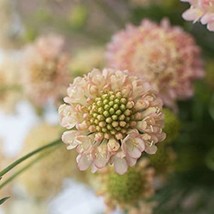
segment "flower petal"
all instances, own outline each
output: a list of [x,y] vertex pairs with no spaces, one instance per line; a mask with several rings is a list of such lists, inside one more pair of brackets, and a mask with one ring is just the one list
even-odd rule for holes
[[77,140],[76,142],[75,139],[75,138],[78,133],[77,131],[71,130],[72,131],[67,131],[63,133],[62,137],[62,141],[66,144],[68,144],[67,149],[70,149],[68,150],[75,148],[78,144]]
[[154,145],[150,146],[148,146],[145,148],[145,152],[149,154],[155,154],[157,150],[157,147]]
[[122,150],[129,156],[133,158],[134,158],[138,159],[141,155],[141,152],[137,146],[136,147],[134,140],[135,142],[135,139],[131,139],[127,141],[122,144]]
[[122,175],[123,174],[127,171],[128,168],[126,160],[123,158],[115,158],[114,161],[114,166],[115,170],[117,173]]
[[189,9],[182,14],[182,16],[185,20],[190,21],[196,21],[203,15],[202,11],[198,9],[191,8]]
[[137,159],[129,157],[126,157],[126,160],[129,166],[131,166],[131,167],[135,165],[137,161]]
[[105,144],[101,144],[101,145],[97,147],[97,151],[95,153],[96,159],[95,157],[94,164],[97,168],[101,168],[105,167],[109,160],[110,156],[107,149],[107,145]]
[[214,31],[214,21],[212,22],[207,24],[207,26],[208,30],[213,31]]
[[87,169],[88,169],[92,162],[92,157],[90,155],[82,154],[80,155],[78,155],[76,161],[77,159],[78,166],[81,171],[83,171]]

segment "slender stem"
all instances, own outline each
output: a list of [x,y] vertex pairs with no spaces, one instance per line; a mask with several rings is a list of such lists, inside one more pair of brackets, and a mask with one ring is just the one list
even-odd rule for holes
[[11,197],[5,197],[1,199],[0,200],[0,205],[2,205],[5,201],[9,199]]
[[41,155],[36,158],[35,158],[29,163],[25,166],[21,168],[21,169],[16,172],[2,183],[0,186],[0,190],[1,189],[6,185],[16,178],[18,176],[21,174],[33,165],[38,161],[48,156],[46,155],[54,151],[55,151],[56,148],[54,148],[50,151],[47,152],[49,153],[45,152],[45,153]]
[[12,169],[30,157],[42,151],[51,147],[56,146],[56,145],[61,143],[61,140],[59,139],[55,141],[41,147],[40,147],[37,149],[31,152],[17,160],[11,164],[3,170],[0,173],[0,177],[1,177],[7,173]]

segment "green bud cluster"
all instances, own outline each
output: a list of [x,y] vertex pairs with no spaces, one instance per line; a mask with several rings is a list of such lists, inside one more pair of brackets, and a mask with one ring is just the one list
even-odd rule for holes
[[108,175],[107,186],[107,190],[111,198],[115,200],[120,203],[132,203],[137,200],[141,197],[141,194],[144,188],[143,186],[142,175],[141,173],[134,169],[129,169],[129,170],[126,174],[122,175],[117,174],[113,172]]
[[175,157],[174,157],[175,155],[172,149],[171,148],[167,148],[166,145],[160,145],[158,148],[157,152],[153,155],[149,156],[149,159],[152,167],[154,167],[157,173],[164,173],[174,165]]
[[94,128],[95,132],[100,133],[102,133],[105,137],[105,135],[114,137],[117,135],[123,136],[127,131],[130,127],[132,119],[134,118],[133,115],[133,102],[129,101],[126,97],[122,96],[122,92],[116,92],[109,91],[111,92],[104,93],[99,97],[96,98],[92,104],[88,107],[88,111],[90,116],[90,126]]
[[174,141],[177,137],[179,133],[180,126],[180,122],[176,115],[170,110],[165,108],[163,109],[165,120],[164,128],[163,130],[166,134],[166,138],[163,143],[170,143]]

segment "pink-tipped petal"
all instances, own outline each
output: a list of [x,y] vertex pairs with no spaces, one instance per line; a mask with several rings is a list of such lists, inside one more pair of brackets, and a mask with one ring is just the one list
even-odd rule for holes
[[127,164],[126,160],[123,158],[117,158],[114,162],[114,167],[116,172],[121,175],[127,172],[128,167]]
[[77,160],[78,166],[81,171],[83,171],[87,169],[88,169],[92,162],[92,158],[88,155],[82,154],[84,155],[79,155],[77,156]]

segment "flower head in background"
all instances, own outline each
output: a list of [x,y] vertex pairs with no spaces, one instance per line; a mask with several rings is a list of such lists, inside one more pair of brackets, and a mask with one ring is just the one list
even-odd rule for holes
[[[83,179],[84,175],[79,171],[74,163],[75,161],[75,153],[68,153],[64,147],[59,147],[52,151],[48,150],[42,153],[41,154],[42,159],[37,162],[18,178],[18,183],[27,194],[30,198],[39,199],[49,199],[55,195],[59,192],[62,186],[64,179],[70,177]],[[55,126],[44,123],[38,125],[31,130],[27,136],[22,149],[20,156],[24,155],[39,147],[43,146],[53,141],[58,139],[62,130],[60,126]]]
[[136,77],[125,71],[110,69],[105,69],[102,71],[95,69],[83,78],[77,77],[67,90],[67,97],[64,98],[65,103],[59,107],[60,121],[62,126],[70,130],[63,133],[62,139],[67,145],[69,149],[76,149],[79,154],[77,158],[77,162],[80,170],[85,170],[92,165],[92,171],[103,168],[109,163],[113,163],[115,169],[120,175],[127,171],[128,167],[136,164],[137,159],[139,159],[144,151],[151,154],[155,153],[157,149],[156,144],[164,139],[165,135],[162,131],[163,125],[162,102],[151,89],[149,83],[140,78]]
[[180,1],[187,2],[192,6],[189,9],[183,13],[183,18],[188,21],[193,21],[195,22],[200,20],[201,23],[205,25],[207,25],[208,30],[213,31],[214,31],[214,0],[182,0]]
[[186,33],[180,27],[172,27],[167,20],[163,20],[160,25],[158,25],[148,20],[144,20],[139,27],[137,27],[130,25],[124,30],[114,35],[112,40],[108,46],[107,55],[108,66],[120,69],[126,69],[131,72],[135,73],[151,82],[159,93],[165,105],[174,108],[176,107],[176,100],[182,100],[191,97],[193,93],[192,81],[201,77],[203,74],[202,64],[200,56],[200,51],[192,36]]
[[27,96],[36,106],[41,107],[45,105],[47,101],[52,100],[57,103],[62,96],[64,91],[68,84],[70,80],[68,69],[68,57],[64,51],[64,41],[61,37],[53,35],[49,35],[37,39],[34,44],[30,45],[25,49],[24,60],[24,70],[23,79],[25,92]]
[[[129,169],[126,174],[122,175],[117,174],[113,171],[111,167],[101,170],[99,174],[95,175],[93,178],[92,185],[95,189],[98,195],[103,196],[108,210],[111,211],[115,210],[118,207],[129,212],[126,213],[136,213],[136,214],[140,213],[151,214],[154,206],[154,202],[147,202],[147,200],[151,198],[154,194],[155,190],[154,185],[155,172],[153,168],[149,166],[149,161],[146,159],[142,159],[137,163],[135,167]],[[94,181],[97,184],[93,184]]]

